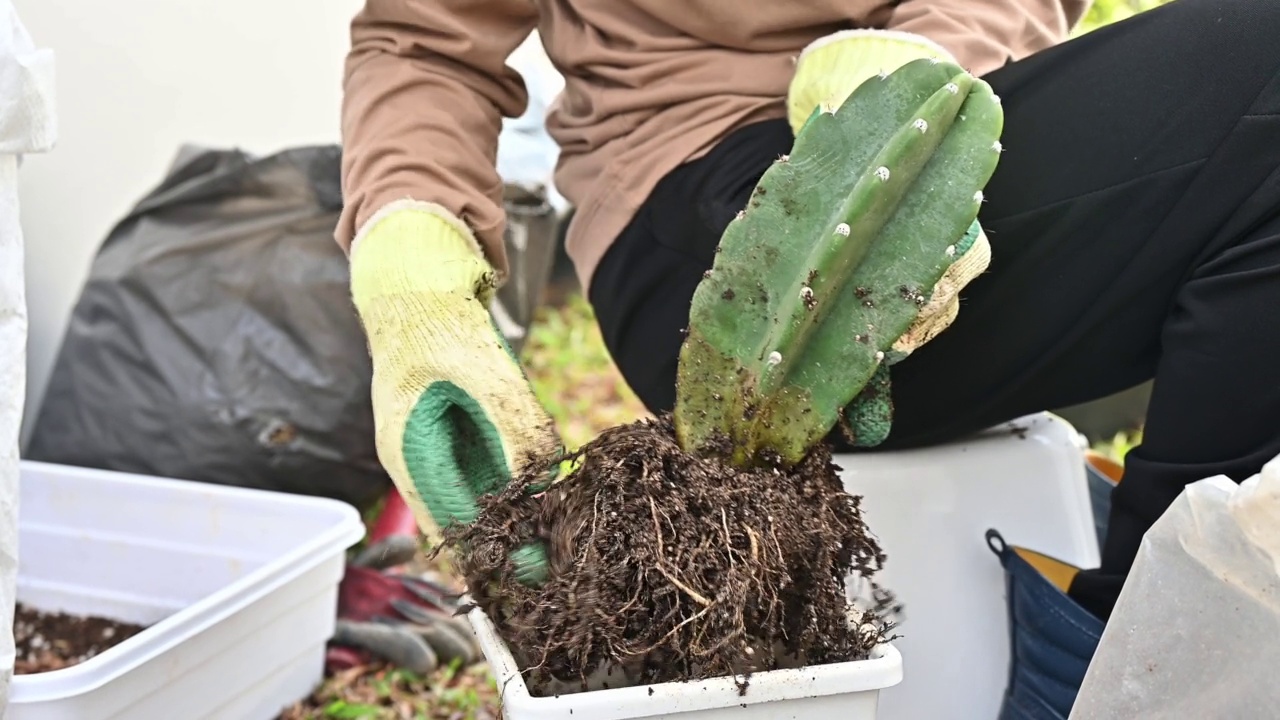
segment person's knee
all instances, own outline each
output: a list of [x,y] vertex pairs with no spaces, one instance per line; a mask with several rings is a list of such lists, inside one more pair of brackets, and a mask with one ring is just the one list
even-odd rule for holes
[[[1280,34],[1280,3],[1273,0],[1176,0],[1166,5],[1146,11],[1134,18],[1144,18],[1154,21],[1173,23],[1179,26],[1179,35],[1215,44],[1228,43],[1220,57],[1225,69],[1237,55],[1231,48],[1238,50],[1252,47],[1267,50],[1280,60],[1280,42],[1275,41]],[[1170,65],[1176,68],[1176,59],[1185,45],[1172,41],[1167,50],[1174,62]]]
[[1218,16],[1229,23],[1233,18],[1242,32],[1246,26],[1254,29],[1253,34],[1260,34],[1274,40],[1274,32],[1280,25],[1280,4],[1270,0],[1214,0],[1210,5]]

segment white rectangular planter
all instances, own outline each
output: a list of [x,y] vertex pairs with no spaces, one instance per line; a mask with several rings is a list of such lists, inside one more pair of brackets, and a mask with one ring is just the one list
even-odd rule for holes
[[346,550],[366,532],[356,509],[339,501],[23,461],[20,472],[18,601],[43,610],[97,615],[151,627],[87,661],[62,670],[14,677],[6,720],[198,719],[267,720],[306,695],[322,680],[325,645],[335,624],[337,586],[343,575]]
[[499,688],[505,720],[664,720],[875,720],[881,690],[897,684],[902,680],[902,657],[892,645],[880,646],[870,660],[755,673],[744,696],[731,676],[695,682],[676,682],[599,690],[552,697],[531,697],[515,659],[487,616],[477,608],[468,614]]

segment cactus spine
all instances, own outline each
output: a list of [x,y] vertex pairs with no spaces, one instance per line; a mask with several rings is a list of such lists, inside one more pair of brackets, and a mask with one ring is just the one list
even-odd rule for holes
[[818,109],[798,134],[791,155],[779,158],[761,178],[748,205],[724,232],[714,265],[694,294],[687,337],[681,352],[674,420],[680,444],[689,452],[727,452],[729,461],[743,467],[770,456],[773,462],[796,463],[837,424],[841,412],[887,363],[893,362],[892,343],[906,331],[957,254],[956,249],[976,219],[984,188],[999,160],[1003,113],[989,85],[952,64],[921,60],[861,84],[837,110]]

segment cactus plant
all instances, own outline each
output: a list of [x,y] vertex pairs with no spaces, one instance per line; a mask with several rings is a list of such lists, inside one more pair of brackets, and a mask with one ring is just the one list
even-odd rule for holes
[[[890,639],[892,594],[871,581],[873,609],[852,614],[844,578],[854,573],[869,581],[885,557],[833,467],[824,439],[845,412],[867,429],[886,418],[884,393],[896,342],[918,316],[939,281],[975,238],[981,191],[998,162],[1003,115],[991,88],[955,65],[922,60],[861,84],[838,108],[819,109],[797,135],[792,152],[765,171],[742,214],[725,230],[714,264],[695,292],[678,372],[673,416],[612,428],[571,454],[572,468],[545,493],[546,470],[561,457],[531,461],[502,493],[484,499],[477,522],[451,532],[450,543],[469,547],[460,566],[477,603],[526,657],[539,659],[529,677],[581,680],[610,664],[629,668],[644,683],[756,672],[785,656],[806,665],[864,659],[872,646]],[[534,586],[523,584],[508,557],[534,539],[549,544],[550,573]]]
[[875,377],[881,379],[894,359],[891,346],[910,326],[974,226],[984,188],[999,160],[1003,113],[991,86],[953,64],[921,59],[861,84],[838,108],[819,108],[797,135],[791,155],[780,157],[761,177],[748,204],[724,232],[713,266],[694,293],[687,336],[681,351],[674,421],[677,438],[686,452],[721,455],[739,468],[764,462],[794,466],[836,425],[843,411]]

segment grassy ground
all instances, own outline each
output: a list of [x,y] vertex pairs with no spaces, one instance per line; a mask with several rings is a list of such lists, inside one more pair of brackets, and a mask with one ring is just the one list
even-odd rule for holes
[[498,720],[500,716],[495,684],[487,665],[482,664],[460,670],[454,667],[445,668],[426,678],[418,677],[408,671],[379,667],[356,667],[327,679],[310,700],[286,711],[279,720],[359,719],[384,720]]
[[[602,343],[589,306],[579,295],[571,294],[562,306],[542,309],[522,356],[536,395],[555,419],[568,447],[580,445],[605,428],[637,419],[647,413],[623,382]],[[381,667],[356,668],[329,678],[311,699],[286,712],[281,720],[309,720],[351,718],[386,720],[499,720],[496,686],[487,666],[482,664],[465,669],[445,668],[424,679],[408,672]],[[1081,34],[1164,3],[1170,0],[1098,0],[1075,34]],[[1096,449],[1119,460],[1141,439],[1140,432],[1117,434],[1113,439],[1097,444]]]
[[523,362],[536,396],[555,420],[567,447],[578,447],[606,428],[633,421],[648,414],[641,403],[626,385],[605,348],[590,306],[582,296],[571,293],[562,307],[543,309],[522,352]]

